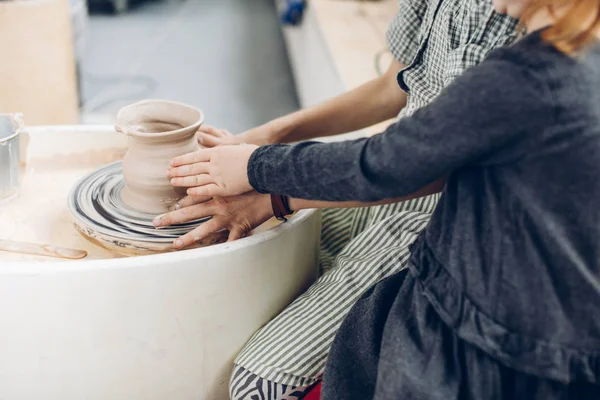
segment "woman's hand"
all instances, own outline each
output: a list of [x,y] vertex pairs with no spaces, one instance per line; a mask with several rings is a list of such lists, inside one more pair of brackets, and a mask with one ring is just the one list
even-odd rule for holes
[[238,135],[234,135],[224,129],[220,129],[210,126],[201,126],[197,132],[197,136],[199,144],[204,147],[209,148],[220,146],[243,144],[265,145],[271,143],[277,132],[270,124],[266,124],[251,129]]
[[247,169],[250,157],[257,147],[253,145],[237,145],[235,146],[224,146],[208,149],[204,149],[175,158],[171,160],[171,168],[167,171],[167,175],[171,180],[171,184],[176,187],[188,187],[187,194],[193,196],[230,196],[242,194],[253,190],[248,178]]
[[225,145],[233,145],[240,144],[244,143],[243,138],[239,135],[235,136],[228,131],[224,129],[218,129],[214,127],[210,126],[201,126],[198,131],[197,134],[198,141],[200,145],[209,148]]
[[222,230],[229,230],[228,242],[244,237],[249,232],[271,218],[273,214],[269,195],[264,195],[253,191],[239,196],[216,198],[207,201],[203,198],[187,197],[179,201],[175,207],[176,210],[155,218],[154,224],[157,228],[179,223],[187,222],[206,217],[213,217],[192,231],[175,240],[173,244],[176,249],[184,248],[212,234]]

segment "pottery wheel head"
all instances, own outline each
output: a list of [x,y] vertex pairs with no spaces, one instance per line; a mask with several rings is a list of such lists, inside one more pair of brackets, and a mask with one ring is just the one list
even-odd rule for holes
[[69,195],[69,207],[77,227],[86,235],[98,240],[114,243],[118,242],[121,247],[142,242],[147,244],[149,248],[166,248],[178,237],[192,230],[209,218],[159,229],[154,228],[152,221],[155,215],[139,212],[128,207],[121,199],[121,192],[125,186],[122,174],[121,162],[120,161],[101,168],[84,177],[74,185]]

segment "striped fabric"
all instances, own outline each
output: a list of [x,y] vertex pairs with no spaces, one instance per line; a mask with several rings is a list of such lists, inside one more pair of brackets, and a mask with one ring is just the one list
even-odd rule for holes
[[262,400],[270,400],[274,399],[283,400],[298,400],[303,399],[306,394],[310,391],[311,387],[306,387],[302,388],[294,386],[272,382],[258,376],[242,368],[237,368],[232,377],[230,388],[230,398],[235,399]]
[[[409,254],[409,246],[426,225],[438,199],[437,195],[400,203],[369,208],[324,210],[323,217],[321,267],[323,274],[320,279],[278,316],[254,335],[235,360],[236,365],[231,383],[232,399],[261,399],[262,397],[244,397],[237,391],[242,383],[256,392],[263,389],[266,382],[286,385],[286,390],[303,391],[320,379],[331,343],[339,326],[352,305],[363,293],[380,280],[405,268]],[[400,0],[400,11],[391,24],[387,34],[388,45],[394,57],[408,67],[398,75],[399,85],[409,93],[408,102],[399,117],[405,117],[432,101],[445,86],[465,69],[480,62],[492,48],[509,43],[514,37],[515,21],[492,12],[491,0]],[[265,399],[286,399],[288,395],[276,395]]]
[[[336,249],[332,249],[327,241],[322,242],[325,251],[333,253],[339,249],[333,267],[319,278],[307,291],[253,337],[236,360],[236,364],[269,381],[305,388],[315,383],[321,375],[328,352],[338,328],[346,314],[358,298],[369,288],[380,280],[402,269],[406,264],[409,254],[408,247],[425,227],[437,200],[437,195],[407,202],[367,209],[357,209],[340,231],[350,231],[353,238],[351,247],[340,240]],[[344,213],[337,210],[328,210],[323,216],[324,227]]]

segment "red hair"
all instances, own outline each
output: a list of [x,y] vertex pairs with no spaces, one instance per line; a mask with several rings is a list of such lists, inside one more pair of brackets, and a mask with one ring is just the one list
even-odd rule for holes
[[[526,25],[528,20],[534,13],[543,9],[547,9],[552,16],[556,18],[556,22],[542,33],[543,39],[565,54],[572,54],[598,40],[600,31],[600,0],[533,0],[532,4],[528,7],[521,19]],[[556,9],[566,10],[558,18],[556,15]]]

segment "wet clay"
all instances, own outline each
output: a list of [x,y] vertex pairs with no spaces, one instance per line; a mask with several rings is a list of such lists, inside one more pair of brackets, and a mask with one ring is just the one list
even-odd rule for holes
[[185,188],[173,188],[166,175],[170,160],[174,157],[198,150],[199,146],[195,134],[203,121],[203,115],[201,111],[193,107],[180,103],[158,100],[146,100],[125,107],[118,112],[116,130],[129,136],[128,151],[123,160],[123,176],[126,184],[121,193],[122,201],[133,210],[151,214],[164,214],[172,204],[185,195]]

